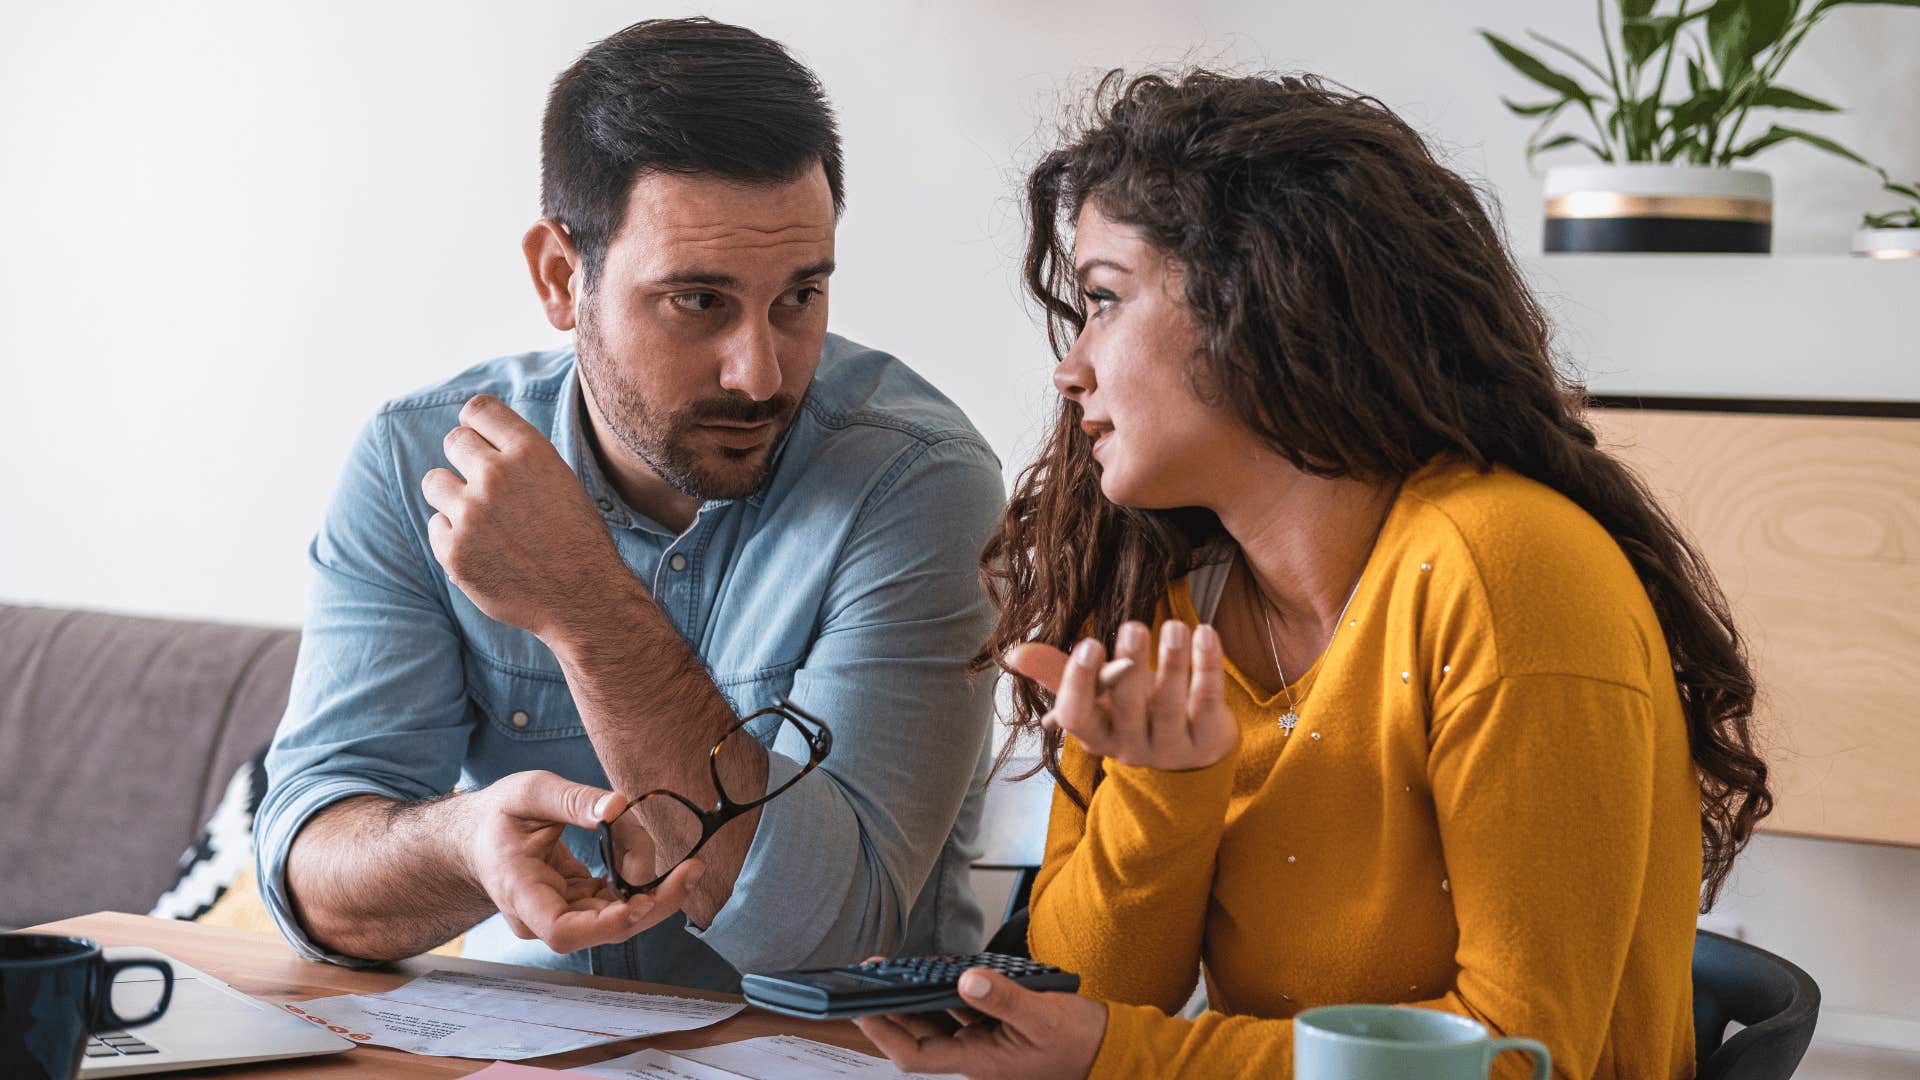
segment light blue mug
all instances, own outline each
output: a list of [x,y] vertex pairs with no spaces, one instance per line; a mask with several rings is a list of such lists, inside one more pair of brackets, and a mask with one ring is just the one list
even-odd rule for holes
[[1298,1080],[1487,1080],[1495,1055],[1509,1049],[1528,1053],[1534,1060],[1534,1080],[1551,1080],[1550,1051],[1538,1041],[1522,1038],[1490,1038],[1485,1026],[1467,1017],[1428,1009],[1374,1005],[1334,1005],[1305,1010],[1294,1018],[1294,1076]]

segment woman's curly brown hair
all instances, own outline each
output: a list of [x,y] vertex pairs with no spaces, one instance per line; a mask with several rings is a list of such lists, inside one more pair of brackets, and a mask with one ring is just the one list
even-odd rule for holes
[[[1067,227],[1090,200],[1107,217],[1133,227],[1179,266],[1202,346],[1188,380],[1204,399],[1221,402],[1294,466],[1315,475],[1394,481],[1445,453],[1487,470],[1500,464],[1559,491],[1599,521],[1631,561],[1658,615],[1671,653],[1701,793],[1704,857],[1702,910],[1710,906],[1756,822],[1771,810],[1767,767],[1752,743],[1754,681],[1727,605],[1706,563],[1630,470],[1596,447],[1583,389],[1557,372],[1547,323],[1474,187],[1438,162],[1414,130],[1377,100],[1337,89],[1312,76],[1238,77],[1197,70],[1174,78],[1112,72],[1100,84],[1088,119],[1035,167],[1027,181],[1025,283],[1046,314],[1051,347],[1062,356],[1085,321],[1084,301],[1075,285]],[[1085,627],[1107,641],[1126,619],[1149,619],[1170,582],[1190,570],[1196,550],[1223,539],[1218,521],[1204,510],[1148,511],[1116,506],[1103,498],[1090,440],[1063,399],[1039,459],[1024,471],[981,566],[1000,621],[975,664],[985,668],[1015,644],[1034,639],[1066,649]],[[1052,696],[1034,680],[1015,679],[1013,727],[1044,739],[1046,767],[1082,807],[1087,799],[1059,773],[1060,734],[1040,729]]]

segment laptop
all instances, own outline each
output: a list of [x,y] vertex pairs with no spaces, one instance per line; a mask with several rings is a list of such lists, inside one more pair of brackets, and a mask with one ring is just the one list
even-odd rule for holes
[[[146,947],[108,947],[103,952],[108,959],[165,959],[174,972],[174,987],[169,1010],[156,1022],[122,1032],[104,1031],[89,1038],[80,1077],[116,1077],[329,1054],[349,1050],[357,1044],[271,1004],[258,1001],[183,962]],[[113,986],[113,1008],[122,1015],[144,1015],[157,1003],[162,989],[162,977],[150,968],[122,972]]]

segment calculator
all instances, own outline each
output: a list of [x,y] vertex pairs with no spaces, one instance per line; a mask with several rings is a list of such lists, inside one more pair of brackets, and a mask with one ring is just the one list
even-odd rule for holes
[[922,1012],[969,1007],[957,992],[957,979],[968,968],[985,967],[1033,991],[1077,991],[1079,977],[1049,964],[993,952],[884,959],[836,967],[743,975],[742,992],[749,1003],[776,1013],[808,1019],[840,1019],[876,1014]]

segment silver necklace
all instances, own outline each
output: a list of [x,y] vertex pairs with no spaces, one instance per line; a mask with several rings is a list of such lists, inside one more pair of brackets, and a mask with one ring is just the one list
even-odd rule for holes
[[[1276,638],[1272,629],[1269,612],[1269,603],[1263,591],[1258,588],[1250,563],[1246,563],[1249,587],[1255,592],[1267,638],[1271,659],[1281,683],[1281,687],[1287,701],[1287,710],[1276,720],[1284,736],[1289,736],[1299,722],[1296,703],[1278,659]],[[1357,577],[1348,597],[1341,610],[1323,653],[1329,651],[1364,576],[1364,564],[1361,575]]]

